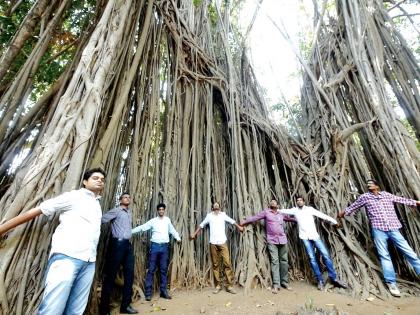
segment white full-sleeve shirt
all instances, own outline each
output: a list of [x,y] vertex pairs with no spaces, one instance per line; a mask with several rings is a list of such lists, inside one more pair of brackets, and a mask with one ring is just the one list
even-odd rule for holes
[[337,224],[337,221],[333,218],[309,206],[304,206],[301,208],[297,207],[289,209],[283,209],[279,210],[281,213],[295,216],[298,223],[299,231],[299,238],[307,240],[314,240],[319,239],[319,235],[316,229],[314,220],[314,216],[315,216],[328,221],[334,224]]
[[136,227],[132,230],[132,234],[147,231],[151,229],[152,234],[151,238],[151,242],[162,244],[165,243],[169,243],[169,233],[178,241],[180,241],[180,237],[178,233],[172,224],[170,219],[166,216],[162,217],[157,216],[144,224]]
[[52,242],[50,256],[55,253],[60,253],[80,260],[92,262],[96,261],[97,246],[99,241],[102,212],[99,200],[101,196],[97,196],[88,189],[82,188],[82,189],[70,191],[62,194],[54,198],[42,202],[39,206],[43,214],[50,217],[56,213],[59,213],[59,223],[52,237]]
[[213,211],[206,215],[205,219],[200,223],[200,227],[203,228],[208,224],[210,229],[210,243],[216,245],[220,245],[226,243],[227,239],[225,231],[225,222],[232,224],[236,224],[236,221],[229,217],[226,213],[221,211],[217,214]]

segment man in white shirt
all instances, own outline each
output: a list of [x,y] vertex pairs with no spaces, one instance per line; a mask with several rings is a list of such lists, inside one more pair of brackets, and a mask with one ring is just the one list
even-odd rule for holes
[[157,207],[158,216],[150,220],[144,224],[132,229],[132,234],[151,230],[152,234],[151,239],[151,243],[149,255],[149,264],[145,282],[145,297],[147,301],[151,301],[152,293],[153,278],[157,266],[159,263],[160,275],[160,297],[167,299],[171,299],[171,297],[168,293],[167,288],[167,273],[169,258],[169,233],[179,242],[181,241],[179,234],[175,229],[170,220],[165,214],[166,206],[164,203],[159,203]]
[[243,227],[238,224],[224,212],[220,210],[220,206],[218,202],[212,204],[212,212],[208,213],[197,229],[190,237],[191,240],[194,240],[200,231],[208,224],[210,228],[210,248],[213,273],[215,281],[215,290],[212,292],[216,294],[221,291],[220,260],[222,261],[226,278],[227,286],[226,291],[235,295],[236,292],[233,287],[233,271],[230,259],[229,251],[227,245],[226,246],[227,239],[225,231],[225,222],[235,225],[242,233]]
[[324,243],[320,238],[315,226],[314,217],[315,216],[328,221],[336,225],[337,221],[331,217],[309,206],[305,206],[305,202],[303,197],[299,196],[296,199],[297,207],[290,209],[283,209],[278,211],[284,214],[292,215],[297,219],[299,230],[299,238],[303,241],[307,253],[310,259],[311,266],[314,272],[318,282],[318,289],[323,290],[325,285],[315,254],[313,245],[315,246],[323,258],[323,261],[328,271],[329,277],[333,285],[342,288],[347,288],[347,285],[338,279],[332,260]]
[[68,192],[43,202],[38,206],[0,225],[0,235],[17,226],[43,214],[49,217],[59,213],[59,223],[53,235],[49,261],[47,267],[44,294],[39,309],[39,315],[52,315],[67,314],[82,315],[86,307],[92,282],[94,277],[97,245],[99,239],[102,213],[99,201],[99,194],[104,187],[105,173],[101,168],[95,168],[85,172],[83,178],[84,188]]

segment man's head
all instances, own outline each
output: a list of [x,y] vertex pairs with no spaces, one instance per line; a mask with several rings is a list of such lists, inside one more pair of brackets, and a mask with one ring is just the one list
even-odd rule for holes
[[374,179],[370,179],[366,181],[366,183],[367,187],[370,192],[374,191],[379,190],[379,183]]
[[276,199],[272,199],[269,204],[270,208],[270,209],[275,210],[279,209],[278,208],[278,203]]
[[306,204],[305,203],[304,197],[300,196],[297,196],[296,199],[296,203],[298,207],[302,207]]
[[163,203],[159,203],[157,206],[157,210],[159,217],[163,217],[165,213],[166,207],[167,206]]
[[220,207],[219,201],[218,203],[217,201],[213,203],[212,206],[212,210],[218,212],[216,211],[220,211],[221,208]]
[[95,193],[95,194],[99,194],[102,190],[104,186],[106,174],[101,168],[94,168],[89,170],[88,170],[84,173],[83,178],[83,186],[87,189]]
[[128,207],[130,205],[131,199],[130,194],[128,192],[124,192],[124,193],[120,195],[119,199],[120,205],[124,207]]

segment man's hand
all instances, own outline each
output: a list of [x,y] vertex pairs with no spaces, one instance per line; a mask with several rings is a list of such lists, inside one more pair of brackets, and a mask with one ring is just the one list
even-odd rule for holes
[[239,225],[243,227],[247,224],[243,223],[246,221],[240,221]]
[[341,219],[344,218],[345,214],[345,210],[343,210],[339,212],[337,216],[337,217]]
[[242,225],[238,225],[238,228],[240,232],[243,232],[244,231],[244,227]]
[[196,235],[195,234],[191,234],[190,236],[190,240],[195,240],[196,239]]

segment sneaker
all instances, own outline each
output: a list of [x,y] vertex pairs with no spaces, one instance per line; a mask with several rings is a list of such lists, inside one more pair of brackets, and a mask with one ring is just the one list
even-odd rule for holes
[[230,287],[227,287],[226,291],[232,294],[236,294],[237,293],[232,286],[228,286]]
[[292,291],[292,288],[287,284],[289,283],[283,283],[282,282],[281,287],[287,290]]
[[147,301],[151,301],[151,296],[147,295],[145,297],[146,302]]
[[396,284],[394,283],[387,283],[388,288],[392,296],[397,297],[401,297],[401,294]]
[[324,283],[320,281],[317,286],[318,290],[323,291],[324,289]]
[[340,288],[347,289],[347,284],[342,281],[341,281],[337,279],[333,280],[332,279],[332,284],[336,287]]
[[217,285],[213,291],[213,294],[216,294],[220,292],[222,288],[221,287],[220,285]]
[[277,294],[280,290],[280,288],[276,285],[274,285],[271,291],[273,294]]

